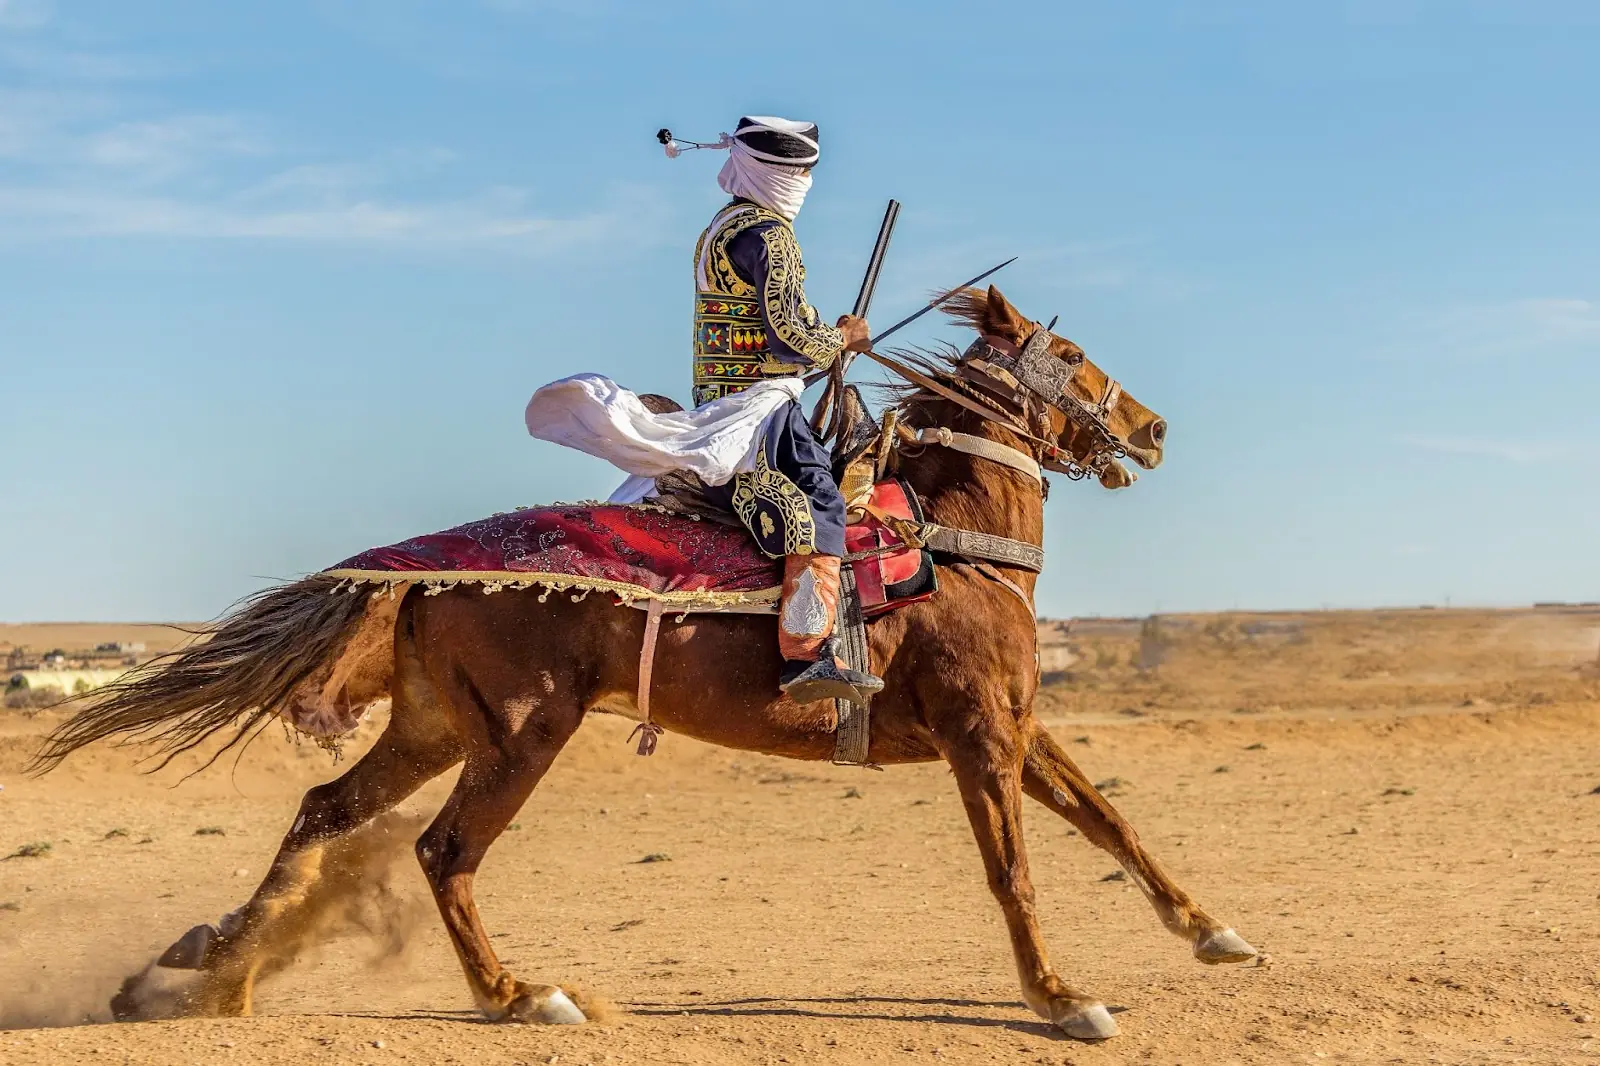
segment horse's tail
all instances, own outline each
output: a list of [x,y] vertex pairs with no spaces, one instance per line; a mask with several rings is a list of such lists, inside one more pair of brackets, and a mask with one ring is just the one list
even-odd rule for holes
[[144,664],[89,696],[87,705],[51,732],[31,762],[32,772],[46,773],[73,752],[96,741],[120,735],[154,744],[165,757],[157,768],[237,721],[236,735],[220,750],[230,749],[278,709],[301,682],[339,652],[365,613],[369,596],[334,594],[337,579],[316,575],[290,584],[274,587],[249,597],[206,632],[206,638]]

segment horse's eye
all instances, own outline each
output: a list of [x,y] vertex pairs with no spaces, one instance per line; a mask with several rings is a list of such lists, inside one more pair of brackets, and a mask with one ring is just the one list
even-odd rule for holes
[[1066,357],[1066,362],[1070,365],[1075,367],[1081,365],[1084,359],[1084,354],[1081,352],[1071,352]]

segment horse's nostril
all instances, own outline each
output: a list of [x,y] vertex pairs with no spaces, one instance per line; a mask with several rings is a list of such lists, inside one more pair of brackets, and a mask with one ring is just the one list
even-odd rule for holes
[[1163,420],[1157,420],[1150,426],[1150,435],[1153,442],[1157,447],[1163,444],[1167,429],[1167,423]]

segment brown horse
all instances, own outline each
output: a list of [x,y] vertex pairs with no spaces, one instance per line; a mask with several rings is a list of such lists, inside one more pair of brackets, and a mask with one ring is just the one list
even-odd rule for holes
[[[393,699],[388,728],[344,776],[310,790],[266,877],[246,906],[184,950],[168,949],[204,972],[187,1006],[191,1013],[246,1014],[277,927],[295,921],[331,844],[391,808],[431,779],[462,762],[459,782],[415,847],[477,1004],[494,1021],[582,1022],[585,1016],[557,986],[519,982],[499,963],[472,899],[475,870],[590,711],[634,712],[646,615],[595,596],[582,600],[517,592],[488,596],[468,586],[435,595],[329,595],[332,579],[313,577],[259,595],[202,642],[114,687],[54,733],[38,761],[47,768],[86,743],[119,733],[156,737],[170,753],[236,723],[235,741],[285,709],[311,715],[330,706]],[[1008,930],[1026,1004],[1075,1038],[1103,1039],[1117,1027],[1100,1000],[1056,975],[1040,936],[1022,829],[1024,792],[1116,857],[1164,922],[1205,963],[1239,962],[1255,955],[1252,946],[1200,908],[1147,852],[1134,831],[1036,720],[1031,710],[1038,681],[1036,638],[1032,572],[942,556],[938,595],[869,624],[870,662],[887,686],[871,703],[870,758],[879,765],[945,760],[952,770]],[[661,630],[651,697],[652,718],[667,730],[728,747],[808,760],[826,760],[834,753],[836,717],[832,703],[800,705],[778,695],[776,633],[771,617],[699,613]],[[932,523],[1042,544],[1042,484],[1010,464],[925,443],[897,452],[897,473],[915,488]],[[902,424],[913,429],[944,427],[1040,458],[1053,442],[1083,459],[1085,433],[1060,408],[1029,400],[1013,421],[987,418],[947,397],[961,383],[949,372],[940,375],[947,393],[920,389],[899,403]],[[952,311],[996,345],[1019,349],[1039,329],[992,289],[962,293]],[[1131,459],[1148,469],[1160,463],[1166,424],[1125,394],[1103,418]],[[1105,401],[1115,384],[1070,341],[1050,336],[1048,355],[1077,367],[1069,386],[1080,405]]]

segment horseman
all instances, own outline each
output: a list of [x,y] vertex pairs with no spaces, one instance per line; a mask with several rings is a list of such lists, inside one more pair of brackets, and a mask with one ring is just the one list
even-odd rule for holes
[[[867,320],[846,314],[829,326],[805,298],[805,268],[792,225],[812,184],[811,173],[819,158],[818,129],[814,124],[769,117],[743,117],[725,144],[730,153],[717,181],[731,197],[698,239],[694,257],[693,401],[697,408],[737,395],[765,378],[796,378],[828,367],[845,352],[870,348]],[[845,668],[836,656],[835,637],[845,536],[845,504],[832,474],[829,454],[816,440],[798,402],[791,400],[767,420],[754,468],[717,489],[767,555],[785,560],[779,616],[779,645],[784,661],[779,688],[801,703],[831,697],[859,699],[882,689],[881,678]]]

